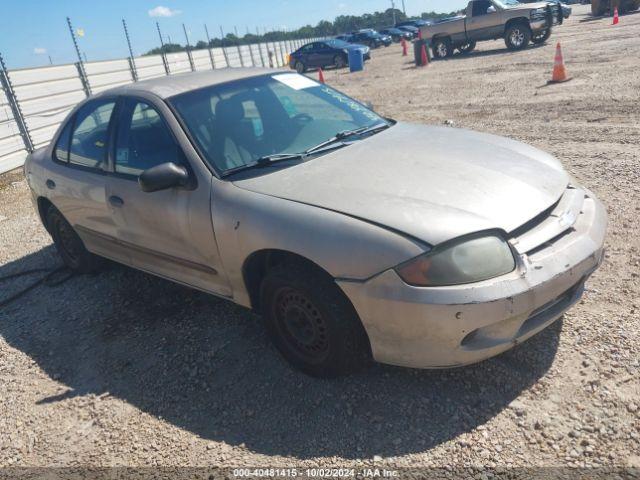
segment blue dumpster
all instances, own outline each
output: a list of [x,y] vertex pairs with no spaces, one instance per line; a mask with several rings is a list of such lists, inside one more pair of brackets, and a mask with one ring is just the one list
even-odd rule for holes
[[348,60],[349,64],[350,72],[355,72],[364,70],[364,64],[363,53],[361,49],[357,48],[350,48],[348,54]]

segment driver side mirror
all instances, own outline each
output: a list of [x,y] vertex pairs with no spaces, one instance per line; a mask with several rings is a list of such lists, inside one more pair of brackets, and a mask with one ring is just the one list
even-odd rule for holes
[[495,13],[497,11],[495,7],[495,6],[492,5],[488,7],[487,12],[488,13]]
[[141,173],[138,180],[141,190],[148,193],[187,185],[189,180],[189,174],[185,168],[172,162],[168,162],[149,168]]

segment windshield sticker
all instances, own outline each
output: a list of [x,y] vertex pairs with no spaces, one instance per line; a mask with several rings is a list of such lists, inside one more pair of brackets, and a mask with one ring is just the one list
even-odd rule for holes
[[335,99],[339,101],[353,110],[356,111],[370,119],[376,121],[380,119],[378,115],[370,110],[359,103],[342,94],[335,90],[328,88],[325,85],[322,89],[323,93],[325,93],[331,96]]
[[319,86],[319,84],[305,76],[293,73],[289,74],[283,74],[275,75],[271,78],[278,81],[295,90],[299,90]]

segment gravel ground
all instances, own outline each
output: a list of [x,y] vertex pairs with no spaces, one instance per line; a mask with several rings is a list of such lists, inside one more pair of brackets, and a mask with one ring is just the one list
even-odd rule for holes
[[[640,109],[639,96],[640,14],[625,16],[616,28],[606,19],[593,20],[586,16],[587,7],[574,6],[575,15],[555,33],[547,45],[515,53],[505,52],[502,42],[483,42],[476,53],[416,69],[401,57],[398,45],[376,52],[365,73],[326,72],[327,82],[361,99],[371,101],[380,113],[405,121],[453,125],[505,135],[553,152],[578,181],[594,191],[607,206],[610,217],[606,261],[589,283],[584,299],[553,326],[517,348],[482,364],[449,371],[421,371],[377,365],[362,374],[333,381],[313,380],[290,369],[270,345],[257,317],[238,306],[117,265],[96,276],[76,276],[57,286],[42,285],[0,311],[0,466],[331,466],[444,467],[581,466],[640,467],[640,394],[638,345],[640,338]],[[30,203],[27,187],[19,172],[0,178],[0,277],[30,268],[57,266],[59,261]],[[572,82],[548,87],[556,40],[561,40]],[[40,276],[0,282],[0,298],[5,298]]]

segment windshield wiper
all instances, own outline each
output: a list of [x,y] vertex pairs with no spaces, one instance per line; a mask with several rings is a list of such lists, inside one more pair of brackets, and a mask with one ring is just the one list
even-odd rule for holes
[[383,130],[391,126],[385,123],[367,127],[363,127],[356,129],[340,132],[330,139],[299,153],[282,153],[267,155],[263,156],[248,164],[232,168],[224,172],[222,176],[227,176],[242,171],[259,168],[267,167],[276,163],[293,160],[305,160],[309,155],[318,154],[347,146],[342,141],[353,136],[362,135]]
[[354,136],[363,135],[368,133],[372,133],[383,130],[390,127],[390,125],[385,123],[383,125],[382,123],[371,126],[365,127],[361,127],[356,129],[344,131],[338,133],[333,137],[305,151],[305,153],[309,154],[322,149],[327,146],[347,139]]

